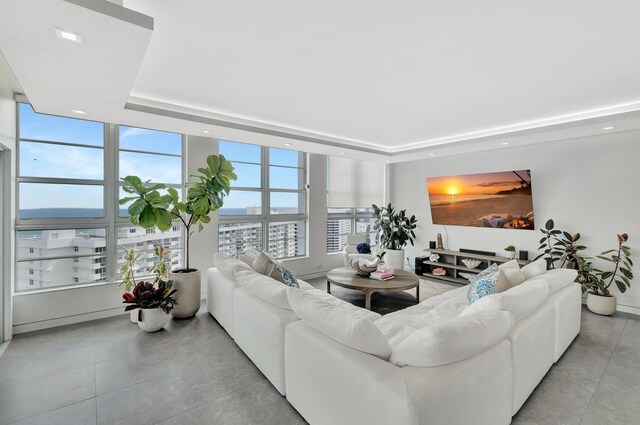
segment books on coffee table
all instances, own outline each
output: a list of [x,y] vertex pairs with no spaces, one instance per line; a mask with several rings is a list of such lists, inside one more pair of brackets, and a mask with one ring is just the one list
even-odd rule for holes
[[371,279],[379,280],[384,281],[389,280],[394,278],[394,274],[390,272],[372,272],[370,276]]

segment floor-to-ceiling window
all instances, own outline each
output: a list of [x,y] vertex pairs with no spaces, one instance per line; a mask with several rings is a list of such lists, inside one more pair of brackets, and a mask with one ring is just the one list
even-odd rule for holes
[[183,230],[178,224],[168,231],[147,230],[130,225],[125,205],[120,207],[118,200],[121,195],[120,179],[127,175],[136,175],[153,183],[161,183],[178,188],[183,187],[183,136],[178,134],[36,113],[28,103],[18,103],[17,203],[16,238],[16,292],[40,290],[55,287],[84,285],[118,280],[117,269],[122,260],[124,248],[135,248],[141,255],[138,272],[141,276],[147,274],[155,261],[152,254],[154,245],[163,245],[170,250],[169,262],[172,268],[181,266],[183,255]]
[[235,257],[250,247],[260,250],[266,249],[278,258],[292,258],[305,256],[307,252],[306,169],[306,155],[302,152],[227,141],[219,141],[219,152],[232,162],[238,178],[232,185],[232,189],[219,212],[219,251]]

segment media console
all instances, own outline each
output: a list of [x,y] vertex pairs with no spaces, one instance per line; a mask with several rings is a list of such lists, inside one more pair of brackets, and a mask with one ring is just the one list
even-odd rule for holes
[[[416,269],[416,274],[427,277],[460,284],[468,284],[469,280],[461,276],[460,273],[472,273],[477,274],[494,263],[500,264],[513,260],[510,258],[499,256],[494,256],[442,249],[424,249],[428,253],[438,254],[440,257],[437,262],[429,261],[429,255],[422,257],[416,257],[415,263]],[[473,269],[466,266],[462,263],[462,259],[470,259],[480,261],[480,265]],[[432,274],[432,270],[439,267],[443,268],[446,272],[446,275],[440,276]],[[523,260],[516,260],[521,266],[530,262]]]

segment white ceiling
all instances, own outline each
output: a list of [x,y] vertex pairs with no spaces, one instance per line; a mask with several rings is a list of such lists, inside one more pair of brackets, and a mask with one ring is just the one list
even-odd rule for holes
[[[566,0],[562,2],[465,1],[445,2],[360,0],[348,2],[333,0],[318,2],[295,0],[237,2],[202,0],[124,0],[124,6],[153,18],[153,30],[96,10],[103,0],[85,1],[94,8],[76,6],[77,1],[0,0],[0,48],[31,102],[40,111],[70,116],[70,109],[85,109],[89,118],[202,135],[205,128],[215,137],[272,145],[289,142],[301,150],[358,157],[378,161],[396,161],[494,148],[501,146],[543,142],[600,133],[604,125],[613,124],[616,132],[640,128],[640,10],[640,2]],[[56,39],[52,34],[54,25],[82,33],[86,43],[80,46]]]

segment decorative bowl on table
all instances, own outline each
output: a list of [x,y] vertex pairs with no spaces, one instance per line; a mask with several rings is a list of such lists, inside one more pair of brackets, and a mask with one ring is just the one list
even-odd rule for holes
[[481,263],[481,261],[480,260],[468,259],[463,259],[462,262],[466,267],[470,269],[474,269],[478,267]]
[[348,258],[348,263],[351,268],[355,271],[357,275],[364,276],[369,276],[373,272],[377,270],[379,261],[378,257],[368,254],[351,254]]
[[439,267],[432,270],[432,274],[436,276],[442,276],[446,275],[446,270],[443,268]]

